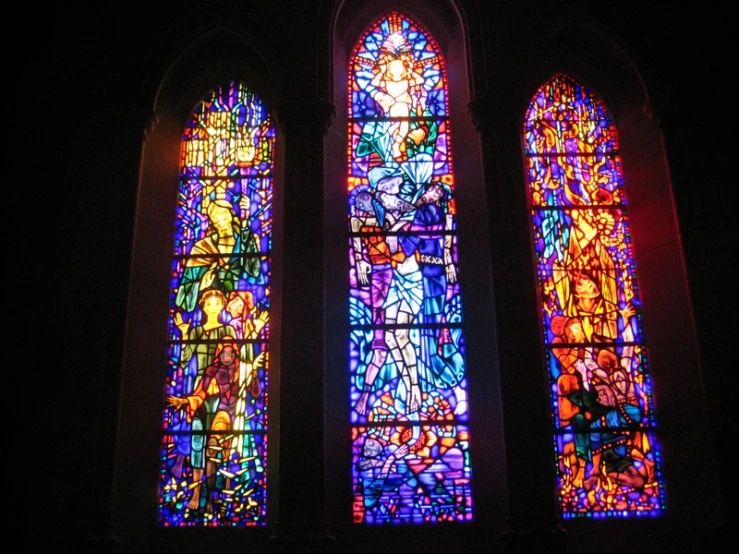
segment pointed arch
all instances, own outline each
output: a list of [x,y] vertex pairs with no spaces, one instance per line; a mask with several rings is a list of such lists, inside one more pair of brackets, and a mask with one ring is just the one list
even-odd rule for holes
[[590,89],[564,73],[557,73],[536,91],[527,109],[523,131],[526,172],[532,221],[533,240],[550,395],[559,510],[562,518],[660,516],[666,509],[659,438],[656,431],[655,404],[641,314],[642,307],[632,246],[617,129],[605,105]]
[[210,91],[194,109],[182,134],[180,182],[176,210],[170,293],[168,368],[166,379],[159,489],[159,522],[161,526],[206,526],[233,527],[266,525],[267,491],[267,389],[269,382],[269,349],[275,129],[273,117],[261,98],[242,82],[234,81]]
[[421,25],[395,10],[372,23],[354,46],[348,62],[348,173],[347,177],[350,272],[349,309],[349,380],[351,404],[352,478],[355,524],[464,522],[473,520],[472,484],[465,339],[457,244],[455,180],[452,164],[447,76],[444,56],[435,41]]

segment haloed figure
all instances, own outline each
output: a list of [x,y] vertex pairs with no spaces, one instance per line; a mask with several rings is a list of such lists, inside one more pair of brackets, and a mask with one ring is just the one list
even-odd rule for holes
[[[180,364],[185,380],[183,393],[189,394],[202,378],[206,368],[213,360],[216,352],[217,340],[227,337],[237,337],[237,331],[230,323],[226,324],[222,320],[223,313],[226,302],[226,296],[219,290],[210,289],[202,293],[198,303],[203,315],[202,323],[191,328],[190,322],[184,321],[180,312],[175,313],[174,322],[181,334],[183,341]],[[178,436],[176,447],[177,457],[172,469],[173,475],[177,477],[181,476],[185,459],[192,447],[183,440],[185,436]],[[199,413],[190,424],[203,429]]]
[[[393,140],[392,149],[392,155],[396,160],[402,157],[406,138],[409,136],[410,125],[408,119],[413,108],[417,115],[421,115],[425,108],[426,92],[423,88],[424,77],[414,70],[412,49],[404,37],[399,34],[394,33],[387,38],[381,48],[380,58],[378,64],[379,70],[367,88],[376,102],[381,106],[385,114],[390,117],[399,119],[391,124],[389,131]],[[414,138],[419,143],[422,137]]]
[[194,310],[197,296],[204,290],[217,289],[227,293],[236,289],[240,279],[255,280],[261,272],[260,261],[256,254],[259,248],[259,237],[249,229],[249,214],[251,203],[248,196],[244,195],[238,203],[244,219],[239,218],[231,202],[224,199],[218,199],[211,202],[206,209],[209,221],[208,234],[194,243],[186,263],[175,301],[176,305],[186,311]]

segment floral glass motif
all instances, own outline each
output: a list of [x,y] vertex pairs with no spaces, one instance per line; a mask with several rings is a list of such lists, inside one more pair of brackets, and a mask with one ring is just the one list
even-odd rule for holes
[[348,254],[350,262],[350,327],[349,358],[351,414],[353,514],[355,524],[419,524],[449,521],[473,521],[465,348],[459,276],[454,175],[452,170],[445,62],[436,43],[420,25],[395,11],[373,24],[358,41],[349,60],[348,151]]
[[180,187],[177,201],[171,281],[168,364],[165,389],[159,492],[159,525],[225,527],[260,526],[266,525],[267,485],[267,410],[269,365],[271,244],[275,129],[272,118],[262,100],[243,84],[233,82],[210,93],[196,107],[185,126],[182,142]]
[[666,510],[652,386],[642,328],[641,305],[630,236],[616,128],[604,105],[589,89],[567,76],[559,73],[538,89],[527,110],[524,126],[525,160],[531,206],[533,242],[536,260],[547,370],[549,377],[559,510],[563,518],[659,516]]

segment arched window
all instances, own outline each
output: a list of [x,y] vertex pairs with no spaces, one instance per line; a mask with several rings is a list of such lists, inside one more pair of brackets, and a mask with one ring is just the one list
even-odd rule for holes
[[349,354],[354,522],[363,524],[406,523],[414,524],[473,520],[470,439],[462,303],[458,274],[455,184],[451,155],[446,69],[439,46],[420,25],[395,11],[373,23],[356,44],[349,59],[348,152],[348,211],[350,271],[350,335]]
[[171,282],[168,364],[160,472],[159,521],[161,526],[262,526],[266,524],[267,395],[269,360],[270,265],[275,129],[270,113],[260,98],[242,83],[233,82],[210,93],[196,106],[183,132],[179,194],[177,202]]
[[526,113],[524,128],[525,156],[547,368],[549,377],[559,505],[562,518],[653,516],[661,515],[665,508],[660,449],[656,432],[655,408],[641,316],[641,304],[631,240],[616,127],[603,103],[589,89],[564,74],[557,74],[537,90]]

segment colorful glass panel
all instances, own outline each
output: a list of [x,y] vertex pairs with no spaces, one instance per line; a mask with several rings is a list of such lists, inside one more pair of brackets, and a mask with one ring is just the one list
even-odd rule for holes
[[438,46],[423,28],[395,11],[372,25],[356,44],[349,61],[348,210],[350,277],[350,332],[349,350],[354,518],[355,524],[416,524],[473,520],[465,351],[457,243],[456,211],[450,142],[445,65]]
[[657,516],[664,513],[665,501],[652,386],[641,318],[641,306],[631,242],[616,129],[603,103],[588,89],[567,76],[558,73],[535,93],[525,117],[524,138],[543,329],[550,388],[559,508],[563,518]]
[[159,498],[159,522],[161,526],[205,526],[222,527],[265,526],[267,492],[267,422],[269,359],[271,243],[275,128],[272,117],[261,99],[242,84],[232,83],[213,92],[197,105],[184,130],[181,157],[181,177],[176,211],[170,304],[168,365],[165,392]]

